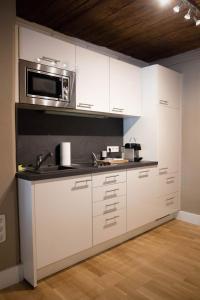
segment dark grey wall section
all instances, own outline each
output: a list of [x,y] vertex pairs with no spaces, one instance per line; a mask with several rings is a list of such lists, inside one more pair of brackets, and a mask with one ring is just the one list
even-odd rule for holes
[[105,118],[105,119],[55,115],[49,115],[41,111],[23,109],[19,109],[16,111],[17,115],[17,163],[34,164],[35,160],[37,154],[44,154],[50,151],[54,153],[53,159],[49,159],[48,163],[55,163],[59,164],[59,144],[62,142],[71,142],[72,158],[72,162],[82,162],[91,160],[91,152],[100,153],[100,151],[106,149],[106,145],[117,145],[122,146],[123,142],[123,120],[119,118]]

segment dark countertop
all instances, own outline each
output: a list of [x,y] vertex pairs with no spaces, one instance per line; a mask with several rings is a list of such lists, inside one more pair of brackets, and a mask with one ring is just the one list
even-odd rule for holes
[[82,175],[98,173],[105,172],[122,170],[139,168],[144,167],[157,166],[159,162],[153,161],[142,161],[140,162],[131,162],[122,164],[105,166],[97,167],[93,166],[87,167],[83,167],[79,168],[79,167],[72,169],[61,170],[45,173],[34,173],[29,171],[17,172],[15,177],[30,181],[36,181],[41,180],[58,178],[65,177]]

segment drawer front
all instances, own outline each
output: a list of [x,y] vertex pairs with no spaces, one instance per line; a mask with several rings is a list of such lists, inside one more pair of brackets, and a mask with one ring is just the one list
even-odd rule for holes
[[156,218],[158,219],[163,217],[174,212],[178,211],[179,209],[179,200],[178,193],[174,193],[167,195],[157,198],[156,202]]
[[109,185],[107,185],[99,187],[93,188],[93,202],[104,201],[110,199],[115,199],[120,196],[125,196],[126,194],[126,182],[122,183],[120,183]]
[[126,232],[126,211],[127,210],[123,209],[113,213],[105,214],[107,215],[97,216],[93,218],[93,245],[96,245],[123,234]]
[[178,197],[178,193],[174,193],[176,194],[171,194],[167,196],[163,199],[164,201],[164,205],[166,212],[170,214],[170,213],[177,212],[175,211],[179,210],[179,204]]
[[178,192],[179,189],[178,178],[179,175],[175,173],[171,173],[173,174],[163,175],[159,175],[158,178],[158,186],[157,184],[158,190],[158,195],[159,197],[165,195],[173,193]]
[[115,212],[126,207],[126,198],[125,196],[121,196],[121,197],[114,198],[112,199],[108,199],[104,201],[101,201],[93,203],[93,216],[105,215],[109,214],[113,212]]
[[108,185],[117,183],[126,182],[126,171],[119,171],[117,172],[109,172],[101,174],[98,174],[92,175],[93,183],[93,187],[103,186],[107,186]]

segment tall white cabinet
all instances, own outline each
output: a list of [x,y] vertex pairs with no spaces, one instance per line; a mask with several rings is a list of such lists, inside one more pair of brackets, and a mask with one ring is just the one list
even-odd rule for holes
[[[181,111],[180,107],[181,95],[181,74],[158,65],[145,67],[142,72],[142,88],[143,116],[140,118],[135,118],[125,121],[125,142],[128,142],[133,136],[142,145],[142,155],[144,160],[153,160],[158,161],[158,166],[155,179],[156,187],[153,200],[147,204],[154,203],[154,218],[158,219],[176,211],[179,209],[180,174],[181,140]],[[144,198],[144,194],[133,195],[131,179],[134,173],[127,174],[127,211],[131,214],[129,210],[131,208],[133,213],[137,207],[137,203]]]

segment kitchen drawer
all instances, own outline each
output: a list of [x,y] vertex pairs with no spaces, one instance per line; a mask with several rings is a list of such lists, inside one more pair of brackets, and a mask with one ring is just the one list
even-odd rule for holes
[[112,213],[110,212],[115,212],[118,210],[122,209],[126,207],[126,197],[124,196],[119,197],[105,200],[93,203],[93,216],[106,215]]
[[179,174],[175,173],[170,173],[172,174],[163,175],[159,175],[158,178],[158,186],[157,184],[158,190],[157,188],[158,193],[158,197],[169,194],[177,192],[179,190],[179,186],[178,179]]
[[104,215],[100,216],[93,217],[93,245],[96,245],[103,242],[116,237],[125,233],[126,231],[126,211],[127,210],[123,209],[118,211]]
[[104,186],[105,186],[117,183],[126,182],[126,171],[120,171],[116,172],[109,172],[101,174],[98,174],[92,175],[93,183],[93,187]]
[[157,198],[157,203],[156,207],[157,211],[157,219],[161,218],[167,215],[175,212],[179,210],[179,200],[178,193],[173,193],[168,195],[167,195]]
[[107,185],[99,187],[93,188],[93,202],[103,201],[105,200],[112,199],[116,199],[117,197],[126,195],[126,182],[122,183],[118,183],[111,185]]

